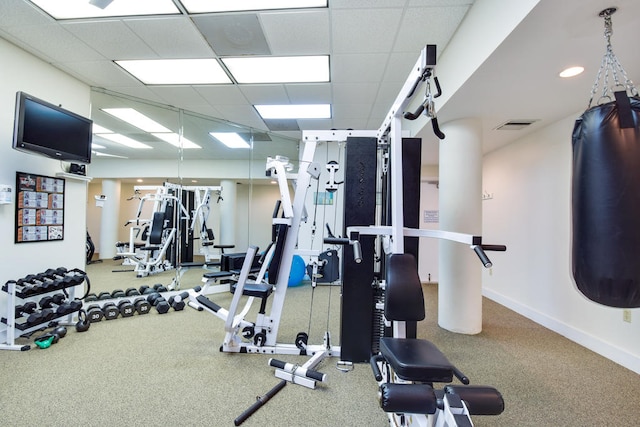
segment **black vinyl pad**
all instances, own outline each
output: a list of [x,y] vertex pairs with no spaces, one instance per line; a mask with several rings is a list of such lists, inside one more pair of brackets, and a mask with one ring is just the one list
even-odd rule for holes
[[451,364],[444,355],[434,344],[428,340],[384,337],[380,339],[380,352],[388,362],[399,377],[405,380],[429,383],[437,382],[444,383],[450,383],[453,379],[453,368]]

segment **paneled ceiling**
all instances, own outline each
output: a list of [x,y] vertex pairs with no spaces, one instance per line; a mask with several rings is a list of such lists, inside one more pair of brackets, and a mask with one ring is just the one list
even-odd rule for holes
[[[472,7],[490,7],[495,11],[486,22],[486,31],[490,32],[507,17],[513,0],[331,0],[326,8],[189,15],[178,0],[174,1],[181,13],[175,15],[80,19],[57,21],[27,0],[1,0],[0,5],[0,36],[102,92],[122,94],[116,103],[145,101],[152,105],[162,104],[192,112],[197,119],[212,118],[220,127],[242,125],[261,138],[268,134],[275,143],[291,144],[300,137],[300,131],[271,130],[253,108],[252,104],[329,103],[332,107],[332,119],[297,120],[299,129],[378,129],[424,44],[437,44],[439,57],[447,53],[449,43],[456,32],[466,24],[465,18]],[[634,42],[640,38],[640,2],[636,0],[618,0],[614,5],[608,0],[526,0],[535,7],[476,69],[470,71],[470,77],[455,88],[447,84],[447,76],[438,74],[444,91],[450,91],[446,100],[437,106],[441,124],[462,117],[477,117],[483,120],[485,153],[584,108],[604,51],[603,24],[597,13],[606,7],[617,6],[620,10],[613,16],[615,50],[631,79],[640,80],[640,59]],[[220,58],[227,55],[236,56],[248,48],[265,56],[330,55],[330,83],[266,84],[190,86],[146,86],[112,62],[127,59],[190,58]],[[563,67],[580,63],[587,68],[583,75],[569,81],[562,81],[556,76]],[[518,131],[499,131],[494,129],[506,120],[537,119],[534,124]],[[418,134],[432,141],[425,151],[423,163],[437,164],[437,144],[429,132],[418,130]],[[94,112],[115,99],[105,95],[94,97],[92,108]],[[146,159],[164,154],[141,153]]]

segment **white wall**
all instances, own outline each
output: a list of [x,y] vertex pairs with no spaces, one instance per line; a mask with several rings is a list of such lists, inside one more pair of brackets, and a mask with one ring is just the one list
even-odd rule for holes
[[[11,184],[15,195],[16,171],[52,176],[69,166],[58,161],[17,151],[11,148],[16,92],[22,91],[55,104],[61,104],[64,108],[89,117],[90,101],[90,92],[89,87],[0,38],[0,57],[2,61],[0,68],[0,147],[0,184]],[[53,267],[61,267],[85,269],[85,241],[86,219],[85,211],[87,190],[85,182],[66,179],[64,241],[14,244],[15,218],[15,196],[13,204],[0,205],[0,255],[2,266],[0,270],[0,281],[3,285],[8,280],[15,279]],[[4,307],[4,295],[0,294],[0,307]]]
[[[36,242],[15,244],[16,171],[48,176],[53,176],[66,170],[69,164],[37,155],[23,153],[12,149],[12,142],[16,92],[22,91],[88,117],[90,92],[89,87],[83,84],[0,38],[0,57],[2,61],[0,72],[0,184],[11,184],[13,195],[13,203],[0,205],[0,284],[51,268],[64,267],[70,269],[77,268],[84,270],[85,264],[86,218],[85,209],[87,193],[87,182],[66,178],[64,200],[64,239],[60,241]],[[7,295],[0,291],[0,314],[6,318]],[[0,324],[0,342],[6,342],[6,327]],[[80,285],[76,291],[79,295],[82,291]]]
[[634,309],[632,315],[634,323],[623,323],[622,310],[599,305],[586,299],[576,288],[571,275],[570,236],[571,171],[572,167],[571,134],[575,119],[581,113],[577,113],[484,157],[483,188],[489,193],[493,193],[493,199],[483,201],[483,237],[489,243],[507,244],[507,253],[490,253],[495,265],[491,270],[483,272],[483,287],[486,296],[640,374],[640,309]]

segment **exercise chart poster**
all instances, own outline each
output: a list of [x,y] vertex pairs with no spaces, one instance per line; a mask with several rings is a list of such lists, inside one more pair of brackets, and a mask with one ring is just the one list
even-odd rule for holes
[[64,236],[64,204],[65,180],[63,179],[22,172],[16,172],[16,218],[15,243],[50,241],[63,240]]

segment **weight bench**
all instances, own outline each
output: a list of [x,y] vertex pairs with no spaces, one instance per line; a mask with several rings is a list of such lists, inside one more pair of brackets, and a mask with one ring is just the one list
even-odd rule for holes
[[[371,366],[380,389],[380,406],[386,413],[393,413],[402,419],[400,426],[406,421],[404,414],[421,414],[436,417],[437,426],[466,426],[463,418],[469,421],[469,415],[498,415],[504,411],[504,402],[502,396],[495,388],[487,386],[469,386],[469,379],[452,364],[448,360],[442,352],[430,341],[416,338],[382,337],[380,341],[380,353],[371,357]],[[425,317],[424,297],[415,259],[411,254],[392,254],[387,257],[385,284],[384,313],[386,320],[397,322],[422,321]],[[433,390],[433,383],[450,383],[455,376],[463,385],[446,385],[443,390]]]

